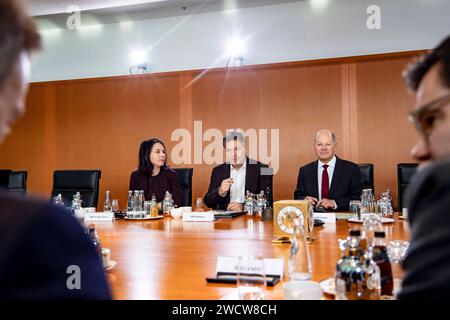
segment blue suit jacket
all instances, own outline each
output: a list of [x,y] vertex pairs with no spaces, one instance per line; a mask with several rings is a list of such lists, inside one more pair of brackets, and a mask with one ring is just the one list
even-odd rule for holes
[[[39,200],[24,199],[1,192],[0,197],[0,299],[111,299],[111,294],[105,276],[100,257],[97,254],[91,240],[83,230],[78,221],[65,211],[50,204]],[[66,282],[73,273],[68,271],[68,267],[73,265],[78,266],[80,270],[81,289],[69,289]]]

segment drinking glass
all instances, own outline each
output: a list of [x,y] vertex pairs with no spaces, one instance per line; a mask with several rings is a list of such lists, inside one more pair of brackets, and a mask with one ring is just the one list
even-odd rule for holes
[[400,264],[403,260],[406,255],[409,246],[409,242],[408,241],[398,240],[394,240],[389,242],[388,247],[388,253],[390,261],[396,263]]
[[401,240],[394,240],[390,241],[387,247],[388,256],[391,263],[393,276],[394,280],[394,297],[401,287],[401,283],[403,276],[403,270],[401,264],[406,255],[407,251],[409,247],[409,242]]
[[363,189],[363,192],[361,196],[361,213],[363,214],[374,213],[375,211],[375,199],[371,189]]
[[314,240],[313,236],[314,222],[315,222],[313,208],[312,210],[312,206],[311,205],[308,214],[308,227],[307,225],[308,231],[308,237],[306,238],[308,242],[309,243],[313,241]]
[[382,223],[381,216],[375,213],[370,213],[372,214],[367,214],[362,217],[363,224],[362,229],[362,237],[366,239],[369,246],[372,246],[374,241],[376,231],[382,231]]
[[299,219],[294,219],[294,232],[291,239],[291,243],[290,254],[288,262],[288,275],[290,281],[303,281],[311,279],[312,271],[312,267],[310,255],[307,238],[305,236],[305,227],[301,224]]
[[349,204],[349,208],[352,214],[359,220],[361,220],[361,201],[359,200],[351,200]]
[[198,212],[203,212],[204,210],[203,199],[201,198],[196,198],[196,206],[195,211]]
[[238,259],[237,282],[237,285],[239,297],[240,300],[262,300],[265,298],[266,280],[265,274],[264,261],[261,256],[240,256]]
[[145,212],[145,215],[151,215],[151,210],[152,202],[147,200],[148,201],[144,201],[144,208],[143,208]]
[[120,211],[119,204],[119,200],[117,199],[113,199],[112,202],[111,209],[112,207],[112,212],[116,213]]

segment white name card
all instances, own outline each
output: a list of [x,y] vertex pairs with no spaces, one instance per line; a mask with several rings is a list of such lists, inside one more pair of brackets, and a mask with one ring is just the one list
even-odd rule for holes
[[[216,273],[222,272],[220,273],[255,273],[251,269],[247,270],[240,270],[239,265],[239,257],[231,257],[217,256]],[[283,279],[284,264],[282,259],[268,258],[264,258],[264,267],[266,275],[276,275],[280,276],[280,279]]]
[[86,212],[84,217],[84,221],[97,222],[110,222],[114,220],[114,213],[112,212],[100,212],[90,213]]
[[326,223],[332,224],[336,224],[336,213],[330,212],[325,213],[319,212],[314,212],[314,217],[315,219],[319,219]]
[[353,213],[343,212],[337,212],[336,215],[336,219],[339,220],[348,220],[349,218],[353,218],[357,216]]
[[214,215],[215,214],[211,211],[207,212],[183,212],[183,216],[182,221],[191,222],[211,222],[215,220]]

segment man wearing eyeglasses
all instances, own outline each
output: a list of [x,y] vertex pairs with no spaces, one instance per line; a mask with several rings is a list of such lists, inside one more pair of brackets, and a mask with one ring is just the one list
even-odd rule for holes
[[361,174],[358,166],[352,162],[340,159],[335,154],[335,149],[337,145],[336,136],[331,130],[325,129],[316,133],[313,143],[318,160],[310,163],[305,166],[300,168],[297,183],[297,187],[294,193],[294,198],[300,200],[306,200],[316,207],[316,210],[349,210],[349,201],[360,199],[362,185],[361,178]]
[[415,125],[420,135],[420,139],[411,151],[412,157],[421,163],[419,172],[412,181],[407,195],[411,233],[410,247],[403,263],[405,274],[401,290],[398,295],[398,299],[423,299],[450,298],[450,36],[435,49],[410,66],[405,73],[405,79],[410,89],[416,94],[416,107],[409,118]]

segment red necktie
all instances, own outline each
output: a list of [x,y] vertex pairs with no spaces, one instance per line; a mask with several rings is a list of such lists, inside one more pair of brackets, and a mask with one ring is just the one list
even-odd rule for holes
[[327,170],[328,165],[324,164],[326,165],[323,165],[322,181],[321,194],[321,199],[325,199],[324,198],[328,199],[329,197],[329,178]]

